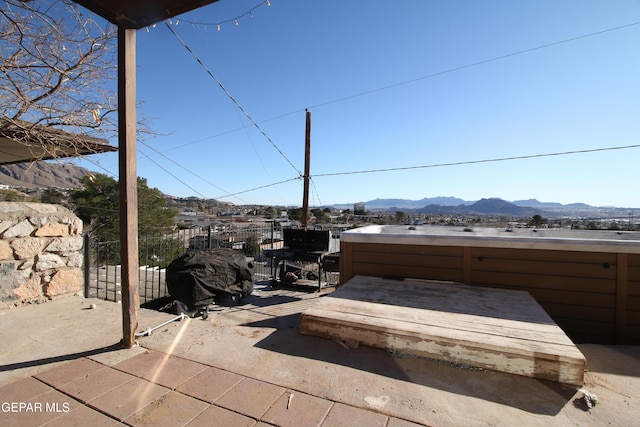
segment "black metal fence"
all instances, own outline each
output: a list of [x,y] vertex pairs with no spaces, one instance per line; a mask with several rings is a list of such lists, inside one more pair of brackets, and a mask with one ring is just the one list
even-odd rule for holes
[[[172,260],[192,249],[219,248],[229,248],[241,250],[251,259],[254,266],[254,282],[268,280],[271,276],[270,260],[263,256],[263,249],[279,249],[282,245],[281,231],[276,223],[247,223],[239,225],[236,224],[204,227],[196,226],[186,229],[172,230],[152,236],[144,236],[139,239],[139,292],[141,305],[168,296],[165,275],[165,269]],[[93,297],[121,303],[121,264],[120,260],[121,246],[119,241],[101,242],[92,239],[90,235],[85,235],[84,253],[85,263],[85,297]],[[339,230],[334,229],[333,236],[339,236]]]

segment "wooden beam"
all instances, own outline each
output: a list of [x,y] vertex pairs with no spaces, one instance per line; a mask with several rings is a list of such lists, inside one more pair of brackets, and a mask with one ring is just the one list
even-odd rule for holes
[[125,348],[132,348],[135,344],[135,333],[138,326],[139,296],[138,222],[137,176],[136,163],[136,30],[118,27],[118,128],[119,150],[119,192],[120,214],[121,267],[123,338],[122,343]]

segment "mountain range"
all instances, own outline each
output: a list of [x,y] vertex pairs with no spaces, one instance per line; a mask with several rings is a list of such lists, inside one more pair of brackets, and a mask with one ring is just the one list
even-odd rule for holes
[[[595,212],[610,211],[606,214],[616,211],[628,210],[627,208],[595,207],[582,203],[563,204],[554,202],[541,202],[535,199],[519,200],[511,202],[496,198],[488,198],[475,201],[469,201],[454,197],[439,196],[417,200],[397,199],[376,199],[363,202],[367,211],[407,211],[417,213],[423,213],[453,215],[500,215],[526,217],[530,217],[537,214],[575,214],[582,213],[591,214]],[[84,168],[69,164],[50,162],[37,162],[30,164],[0,165],[0,185],[33,189],[55,188],[60,189],[80,188],[82,178],[92,172]],[[336,204],[330,206],[337,209],[353,209],[354,204]],[[628,215],[623,211],[621,215]]]

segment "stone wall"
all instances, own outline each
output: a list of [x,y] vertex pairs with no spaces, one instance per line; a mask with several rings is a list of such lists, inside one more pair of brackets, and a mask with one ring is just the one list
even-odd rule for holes
[[0,308],[4,308],[31,303],[38,303],[64,295],[81,293],[83,288],[83,252],[82,221],[71,211],[59,205],[18,202],[0,202]]

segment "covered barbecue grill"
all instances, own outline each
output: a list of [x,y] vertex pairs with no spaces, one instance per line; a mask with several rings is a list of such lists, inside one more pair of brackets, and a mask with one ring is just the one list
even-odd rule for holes
[[177,301],[181,302],[188,310],[202,313],[205,319],[208,312],[208,306],[220,297],[233,297],[238,300],[251,294],[253,289],[253,264],[246,261],[244,254],[240,252],[222,248],[190,251],[173,260],[166,268],[166,281],[169,294]]
[[322,286],[322,271],[328,271],[325,267],[325,260],[330,257],[335,260],[339,251],[339,240],[335,238],[329,230],[315,229],[311,230],[305,229],[283,229],[283,248],[275,250],[265,250],[264,255],[272,260],[272,284],[276,286],[282,283],[294,283],[302,273],[302,268],[292,263],[312,263],[317,265],[318,291]]

